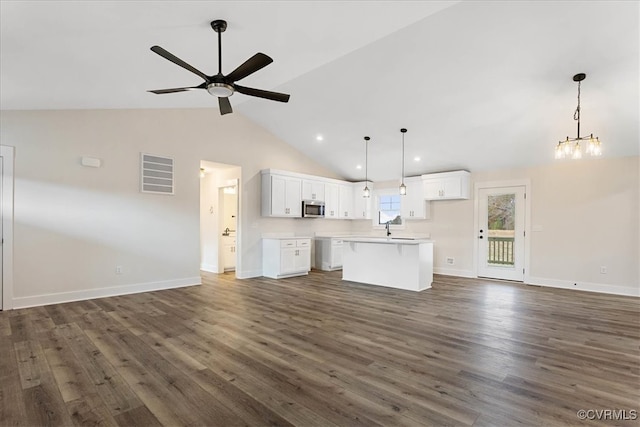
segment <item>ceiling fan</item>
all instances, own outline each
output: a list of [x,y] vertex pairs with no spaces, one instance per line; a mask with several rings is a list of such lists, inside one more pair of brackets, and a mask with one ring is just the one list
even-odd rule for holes
[[205,89],[212,95],[218,97],[220,111],[222,115],[233,112],[228,98],[235,92],[281,102],[288,102],[291,95],[241,86],[235,83],[272,63],[273,59],[262,53],[257,53],[227,75],[222,74],[222,50],[221,33],[227,29],[227,22],[223,20],[215,20],[211,22],[211,26],[218,35],[218,74],[208,76],[194,67],[164,49],[159,46],[154,46],[150,49],[159,55],[204,79],[204,83],[197,86],[155,90],[147,91],[157,94],[173,93],[198,89]]

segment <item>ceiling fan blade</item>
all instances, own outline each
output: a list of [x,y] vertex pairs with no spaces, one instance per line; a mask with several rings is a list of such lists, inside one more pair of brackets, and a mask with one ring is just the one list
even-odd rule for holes
[[273,59],[266,55],[262,53],[257,53],[238,67],[228,75],[226,76],[226,80],[230,82],[238,81],[259,70],[263,68],[273,62]]
[[150,48],[154,52],[168,60],[201,77],[207,82],[209,82],[209,77],[202,72],[198,70],[194,67],[177,57],[159,46],[154,46]]
[[219,105],[219,107],[221,115],[222,115],[234,112],[233,111],[229,100],[228,97],[218,97]]
[[240,93],[247,95],[258,97],[281,102],[288,102],[291,95],[280,93],[240,86],[238,85],[234,85],[235,90]]
[[173,88],[169,89],[153,90],[149,90],[148,92],[159,94],[173,93],[187,91],[198,89],[203,89],[203,87],[199,86],[195,86],[197,87],[191,87]]

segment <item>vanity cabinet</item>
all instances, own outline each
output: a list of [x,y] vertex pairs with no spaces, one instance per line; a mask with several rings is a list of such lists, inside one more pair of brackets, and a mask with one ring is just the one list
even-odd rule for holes
[[311,267],[311,238],[295,238],[263,238],[263,276],[276,279],[309,274],[308,273]]
[[451,172],[447,172],[422,175],[425,200],[445,200],[466,199],[470,199],[470,173],[467,171],[455,171]]

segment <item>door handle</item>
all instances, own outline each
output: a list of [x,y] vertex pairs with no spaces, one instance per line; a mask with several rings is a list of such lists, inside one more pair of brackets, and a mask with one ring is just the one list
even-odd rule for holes
[[483,239],[483,236],[481,235],[480,234],[479,239]]

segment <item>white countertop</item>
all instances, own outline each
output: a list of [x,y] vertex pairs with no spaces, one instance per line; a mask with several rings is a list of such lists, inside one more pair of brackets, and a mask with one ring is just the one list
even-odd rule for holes
[[374,243],[377,244],[393,244],[412,245],[416,245],[424,243],[434,243],[434,240],[421,238],[401,237],[402,236],[394,237],[379,237],[357,236],[349,236],[341,238],[345,242]]

